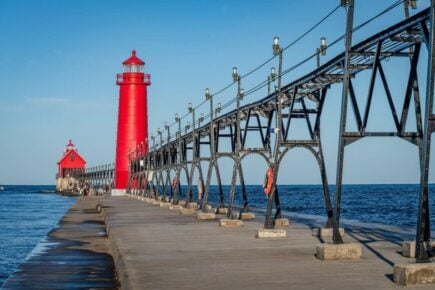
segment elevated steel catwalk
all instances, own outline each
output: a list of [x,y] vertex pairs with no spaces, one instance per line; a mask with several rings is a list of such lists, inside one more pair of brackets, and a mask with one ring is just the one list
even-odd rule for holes
[[[378,43],[382,42],[380,61],[393,56],[408,57],[410,53],[406,50],[418,43],[424,42],[427,43],[429,18],[429,9],[425,9],[417,14],[390,27],[380,32],[353,46],[351,62],[353,66],[351,73],[353,76],[364,70],[364,68],[372,68],[375,59],[375,55]],[[316,93],[320,88],[324,88],[336,83],[341,83],[344,72],[343,66],[345,53],[343,52],[318,68],[296,80],[286,85],[282,88],[282,92],[286,95],[287,99],[283,105],[288,107],[295,88],[298,88],[297,92],[296,99],[307,98],[318,103],[318,97]],[[275,110],[276,91],[260,100],[245,105],[240,108],[240,116],[241,120],[245,120],[250,109],[261,115],[266,116],[266,112],[271,112]],[[237,109],[233,110],[220,116],[214,120],[222,128],[233,125],[236,121]],[[208,136],[210,127],[209,122],[196,129],[196,133],[202,136]],[[180,137],[190,143],[192,139],[192,131]],[[174,140],[162,146],[170,146],[179,142]]]

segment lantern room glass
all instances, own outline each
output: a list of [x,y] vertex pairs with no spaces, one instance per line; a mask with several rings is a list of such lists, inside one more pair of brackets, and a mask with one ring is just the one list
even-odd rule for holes
[[140,73],[144,71],[144,65],[139,65],[133,64],[131,65],[124,65],[124,72],[128,72],[127,73],[131,72],[135,73],[136,72],[140,72]]

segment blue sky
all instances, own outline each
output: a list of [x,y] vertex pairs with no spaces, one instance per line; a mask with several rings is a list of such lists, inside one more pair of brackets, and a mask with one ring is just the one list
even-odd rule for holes
[[[242,75],[272,56],[271,44],[274,36],[278,34],[284,47],[339,4],[339,0],[288,1],[284,0],[268,1],[223,1],[112,1],[102,0],[48,1],[0,0],[0,154],[0,184],[53,184],[57,163],[68,140],[72,138],[79,151],[91,165],[113,162],[115,149],[118,88],[115,83],[116,74],[122,71],[121,62],[128,58],[133,48],[146,63],[145,70],[151,74],[152,83],[148,91],[150,132],[155,132],[167,120],[172,122],[174,113],[184,114],[187,110],[187,103],[200,104],[205,86],[215,92],[231,82],[231,68],[236,65]],[[417,183],[419,179],[417,153],[416,147],[398,139],[365,139],[346,148],[344,183]],[[284,68],[288,68],[314,52],[322,35],[330,42],[345,31],[345,11],[341,8],[318,29],[287,51],[284,56]],[[337,147],[340,99],[340,86],[331,88],[322,121],[323,142],[329,181],[334,184]],[[296,150],[286,157],[279,178],[279,183],[319,183],[320,179],[315,162],[309,154],[301,150]],[[400,6],[354,35],[354,43],[403,18],[403,10]],[[355,23],[359,23],[396,1],[356,0]],[[257,184],[262,182],[266,166],[257,158],[247,159],[246,183]],[[376,106],[373,128],[388,128],[392,122],[382,111],[386,108],[383,97],[375,98]],[[266,77],[271,66],[278,66],[275,60],[243,82],[245,91]],[[313,69],[315,65],[313,61],[284,77],[287,82]],[[400,84],[404,82],[406,73],[392,76],[393,92],[400,95]],[[235,96],[235,89],[231,88],[217,97],[215,101],[224,103]],[[322,62],[333,57],[343,49],[344,43],[329,49]],[[265,95],[264,90],[245,99],[248,103]],[[435,181],[435,165],[432,157],[430,180]],[[402,71],[401,66],[392,61],[390,70]],[[426,7],[430,1],[418,1],[420,9]],[[425,74],[424,60],[418,73]],[[197,110],[207,112],[207,107],[203,106]],[[365,88],[361,87],[361,94],[365,94]]]

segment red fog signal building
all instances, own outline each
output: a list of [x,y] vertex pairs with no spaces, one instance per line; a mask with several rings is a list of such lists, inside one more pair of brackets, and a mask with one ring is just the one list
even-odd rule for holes
[[57,164],[58,164],[58,171],[56,181],[56,188],[58,191],[73,190],[78,187],[78,181],[75,177],[79,174],[83,173],[85,169],[86,163],[85,159],[82,157],[74,147],[74,145],[70,139],[68,144],[67,144],[62,157]]

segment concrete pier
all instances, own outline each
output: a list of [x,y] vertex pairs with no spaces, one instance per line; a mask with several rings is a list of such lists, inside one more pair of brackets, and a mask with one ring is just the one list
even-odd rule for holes
[[[156,207],[135,199],[110,197],[101,201],[117,272],[123,289],[322,289],[396,289],[400,287],[393,282],[393,263],[412,263],[413,259],[404,258],[400,253],[401,248],[399,240],[403,240],[406,234],[398,228],[372,225],[367,227],[355,226],[346,229],[345,241],[360,243],[362,247],[362,258],[355,261],[321,261],[315,257],[316,247],[324,239],[312,236],[312,228],[320,225],[312,220],[303,225],[296,220],[286,227],[287,237],[278,239],[255,239],[255,234],[263,224],[263,217],[258,214],[255,219],[245,223],[243,227],[231,228],[219,227],[219,221],[197,220],[195,216],[184,215],[166,208]],[[405,289],[433,289],[433,284],[423,286],[409,286]]]

